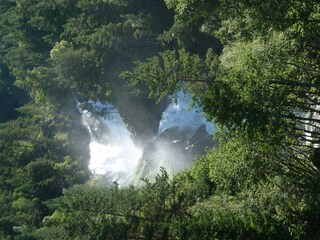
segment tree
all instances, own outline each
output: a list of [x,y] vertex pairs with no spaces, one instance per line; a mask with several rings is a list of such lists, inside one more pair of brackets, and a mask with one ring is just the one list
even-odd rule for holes
[[[121,76],[132,81],[133,85],[144,83],[148,85],[151,97],[162,98],[182,88],[192,92],[196,103],[202,106],[207,117],[231,132],[244,131],[252,136],[264,134],[275,144],[293,144],[314,146],[318,141],[319,121],[318,117],[319,109],[317,108],[319,91],[318,47],[313,44],[315,37],[320,34],[312,29],[310,23],[318,24],[318,4],[314,2],[308,7],[302,3],[277,2],[275,6],[265,3],[255,1],[251,3],[230,1],[217,4],[216,11],[209,12],[201,8],[195,8],[194,14],[206,12],[209,21],[213,16],[221,26],[211,31],[224,42],[224,48],[219,57],[215,56],[209,48],[206,56],[192,55],[183,49],[178,52],[172,51],[167,51],[148,59],[144,62],[138,62],[131,72],[126,72]],[[169,7],[175,7],[177,17],[192,9],[193,1],[168,1]],[[276,10],[274,6],[280,7],[271,18],[271,12]],[[285,23],[277,22],[278,18],[285,18]],[[296,7],[301,4],[302,10],[297,12]],[[293,19],[289,18],[290,15],[298,15]],[[305,34],[301,35],[301,27]],[[246,29],[250,29],[250,33],[246,33]],[[302,47],[312,44],[309,48]]]
[[41,223],[43,217],[48,214],[48,209],[44,204],[45,201],[56,197],[62,194],[62,189],[77,184],[82,183],[88,179],[89,175],[87,164],[88,157],[85,150],[88,144],[84,141],[82,146],[78,145],[74,145],[75,138],[80,138],[77,135],[82,133],[85,138],[86,131],[84,127],[68,125],[71,119],[56,110],[56,106],[45,104],[40,105],[30,104],[20,108],[20,112],[24,115],[17,119],[0,125],[0,130],[1,182],[0,186],[1,192],[1,202],[0,206],[1,218],[1,229],[5,235],[17,235],[21,229],[21,234],[29,234],[32,229]]
[[178,235],[179,229],[177,224],[187,217],[189,217],[184,205],[184,199],[177,193],[177,189],[174,184],[169,182],[168,175],[163,168],[151,183],[149,180],[144,180],[146,185],[142,188],[119,188],[115,182],[115,186],[87,185],[75,186],[64,192],[63,196],[48,203],[54,209],[54,213],[50,216],[46,217],[42,228],[36,230],[35,235],[40,239],[48,239],[51,233],[56,234],[56,239],[63,239],[63,237],[78,239],[103,239],[107,238],[116,239],[169,239]]

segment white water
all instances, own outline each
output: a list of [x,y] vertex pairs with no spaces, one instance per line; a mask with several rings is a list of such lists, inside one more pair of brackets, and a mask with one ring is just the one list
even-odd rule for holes
[[189,93],[184,94],[181,90],[177,95],[177,102],[172,101],[164,112],[163,112],[161,121],[160,121],[158,134],[168,129],[176,127],[182,130],[189,130],[193,132],[197,130],[201,125],[205,124],[207,132],[212,135],[214,131],[214,125],[212,122],[208,122],[202,115],[202,109],[196,106],[190,109],[189,109],[192,102],[192,95]]
[[[131,183],[139,161],[143,153],[143,147],[136,145],[133,141],[130,132],[119,114],[111,104],[102,104],[99,102],[93,104],[98,108],[105,107],[112,109],[109,117],[101,118],[93,116],[89,111],[82,111],[83,124],[87,127],[91,135],[90,152],[90,162],[89,167],[93,174],[98,175],[107,175],[112,177],[112,181],[116,181],[120,184],[125,185]],[[159,128],[158,135],[167,129],[176,128],[183,130],[190,130],[191,134],[195,132],[201,125],[205,124],[208,133],[212,134],[214,130],[214,125],[204,119],[200,109],[195,107],[189,110],[189,107],[192,101],[192,97],[189,93],[185,95],[180,92],[178,95],[177,102],[172,102],[163,113],[162,118],[159,124]],[[167,155],[170,150],[166,150]]]
[[[107,117],[100,119],[93,116],[89,111],[83,111],[82,118],[83,118],[83,122],[88,128],[91,136],[90,149],[90,161],[89,168],[93,174],[100,175],[108,174],[113,178],[112,181],[117,181],[122,184],[131,180],[136,166],[142,154],[142,148],[134,144],[132,140],[131,135],[118,112],[109,104],[111,111]],[[96,106],[100,107],[102,103],[96,103]]]

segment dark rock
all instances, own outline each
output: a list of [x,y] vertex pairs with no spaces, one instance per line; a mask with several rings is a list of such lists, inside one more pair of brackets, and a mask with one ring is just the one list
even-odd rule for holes
[[212,147],[214,143],[213,138],[206,130],[206,126],[203,124],[194,132],[189,130],[177,128],[179,127],[167,129],[162,132],[152,141],[147,144],[144,149],[143,154],[138,167],[137,174],[140,178],[150,177],[162,167],[166,168],[168,172],[174,174],[190,166],[195,158],[204,154],[207,147]]

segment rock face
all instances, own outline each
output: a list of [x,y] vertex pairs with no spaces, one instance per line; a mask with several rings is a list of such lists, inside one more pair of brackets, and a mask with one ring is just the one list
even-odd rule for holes
[[192,95],[188,93],[179,92],[175,101],[173,101],[167,106],[166,110],[162,113],[162,117],[159,123],[159,128],[157,136],[145,146],[136,171],[135,184],[139,184],[139,178],[148,178],[152,179],[155,174],[159,171],[160,167],[164,167],[171,176],[182,170],[191,166],[193,161],[196,157],[205,154],[205,147],[210,147],[214,144],[212,139],[213,139],[214,126],[213,123],[207,121],[202,115],[202,109],[197,106],[190,108],[192,101]]
[[211,147],[215,144],[213,140],[213,136],[207,132],[205,124],[203,124],[195,130],[197,131],[192,131],[189,129],[183,129],[176,127],[166,129],[162,132],[152,141],[148,143],[145,147],[137,169],[135,184],[138,184],[139,179],[144,178],[152,178],[161,167],[165,167],[169,174],[173,175],[191,166],[193,161],[196,157],[204,154],[207,147]]

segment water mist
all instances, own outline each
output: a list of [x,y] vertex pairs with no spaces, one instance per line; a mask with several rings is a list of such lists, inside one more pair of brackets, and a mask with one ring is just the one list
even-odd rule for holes
[[144,143],[144,146],[139,146],[134,143],[132,135],[123,121],[118,111],[110,104],[92,103],[96,108],[102,108],[113,109],[104,117],[100,117],[93,114],[94,111],[82,110],[82,118],[90,133],[91,138],[90,149],[90,163],[89,167],[94,175],[99,175],[106,179],[108,183],[115,181],[121,185],[138,184],[140,178],[146,177],[151,178],[159,171],[160,167],[166,168],[169,174],[173,175],[186,168],[190,167],[195,156],[203,154],[206,146],[212,145],[212,136],[214,129],[214,125],[203,118],[201,108],[197,107],[189,108],[192,101],[192,94],[184,94],[179,91],[176,102],[171,102],[163,113],[159,125],[158,133],[151,141]]

